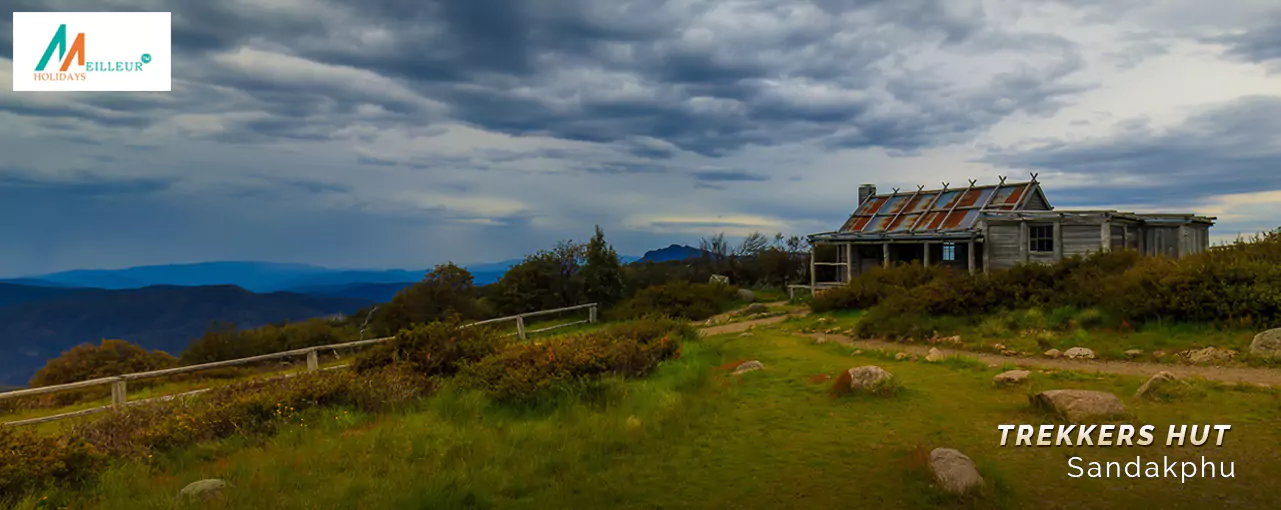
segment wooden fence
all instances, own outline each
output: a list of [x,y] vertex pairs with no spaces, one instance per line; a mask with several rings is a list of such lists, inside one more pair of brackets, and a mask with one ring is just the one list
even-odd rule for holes
[[[109,410],[119,411],[127,406],[203,393],[207,388],[176,394],[129,402],[126,393],[127,382],[196,372],[211,369],[243,365],[277,359],[306,356],[307,372],[319,371],[319,351],[334,351],[370,345],[391,340],[394,336],[304,348],[243,358],[100,378],[64,384],[17,390],[0,393],[0,400],[48,394],[57,392],[104,385],[111,385],[111,405],[29,419],[0,423],[0,427],[34,424],[93,414]],[[580,324],[597,322],[598,303],[588,303],[569,307],[538,311],[486,320],[462,325],[466,327],[492,324],[515,320],[517,331],[507,336],[516,336],[525,341],[529,334],[539,333]],[[525,318],[583,309],[587,308],[590,316],[586,319],[529,331],[525,329]],[[325,370],[342,368],[348,365],[326,367]],[[284,375],[276,378],[290,377],[293,375]]]

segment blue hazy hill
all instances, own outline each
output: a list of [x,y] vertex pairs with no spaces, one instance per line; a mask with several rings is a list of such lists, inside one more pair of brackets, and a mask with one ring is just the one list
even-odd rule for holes
[[679,261],[702,257],[705,252],[701,249],[685,245],[672,244],[667,247],[646,252],[644,256],[639,259],[638,262],[658,262]]

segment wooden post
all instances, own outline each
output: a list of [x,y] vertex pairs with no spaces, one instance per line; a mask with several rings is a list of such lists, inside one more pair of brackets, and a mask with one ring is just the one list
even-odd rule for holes
[[924,248],[923,257],[923,263],[924,267],[929,267],[930,263],[931,254],[930,253],[930,243],[928,242],[923,243]]
[[589,307],[589,323],[597,323],[597,305],[593,304],[593,305]]
[[852,281],[854,273],[854,254],[853,243],[846,243],[845,247],[846,249],[846,277],[845,282],[848,283]]
[[[858,274],[861,274],[862,269],[861,256],[857,247],[851,242],[851,251],[853,268],[857,271]],[[851,281],[855,273],[854,273],[853,271],[851,274]]]
[[1019,239],[1020,245],[1019,252],[1021,261],[1025,263],[1029,261],[1030,244],[1029,233],[1029,224],[1025,221],[1020,221],[1020,228]]
[[1056,262],[1063,259],[1063,249],[1061,227],[1061,220],[1056,220],[1053,225],[1053,248],[1055,260]]
[[1186,224],[1180,224],[1177,229],[1176,258],[1182,258],[1188,254],[1188,238]]
[[810,269],[810,286],[812,290],[816,284],[816,253],[818,248],[820,244],[816,243],[811,246]]
[[1111,251],[1111,224],[1109,219],[1105,219],[1101,224],[1100,241],[1100,251],[1107,252]]
[[306,356],[307,372],[314,372],[318,370],[318,357],[317,350],[313,349],[308,351]]
[[112,398],[112,403],[113,411],[119,411],[123,410],[127,402],[126,381],[122,380],[118,380],[112,383],[111,382]]
[[890,267],[890,246],[888,242],[882,243],[882,263],[883,267],[888,268]]
[[990,244],[991,246],[991,240],[989,236],[989,227],[986,221],[980,221],[980,230],[982,231],[984,239],[983,248],[983,272],[987,274],[990,270],[991,252]]
[[517,331],[519,339],[523,341],[526,340],[525,326],[524,322],[523,315],[518,315],[516,318],[517,327]]
[[968,271],[971,275],[975,274],[976,270],[976,265],[975,242],[972,238],[967,244]]

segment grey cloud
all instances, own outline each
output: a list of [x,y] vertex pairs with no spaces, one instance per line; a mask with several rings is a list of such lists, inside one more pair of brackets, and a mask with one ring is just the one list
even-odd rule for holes
[[1268,64],[1274,69],[1281,69],[1281,13],[1266,23],[1243,33],[1231,36],[1214,38],[1212,41],[1228,45],[1227,53],[1232,56],[1249,61]]
[[1006,167],[1059,172],[1086,177],[1098,184],[1060,195],[1073,204],[1157,204],[1189,201],[1216,195],[1281,189],[1281,142],[1274,136],[1281,128],[1281,97],[1251,96],[1207,108],[1173,128],[1162,131],[1150,129],[1141,123],[1132,124],[1129,129],[1114,137],[1071,143],[1059,142],[1028,149],[988,155],[984,161]]
[[713,170],[709,171],[700,171],[692,173],[699,181],[722,182],[757,182],[768,181],[770,177],[745,171],[723,170]]

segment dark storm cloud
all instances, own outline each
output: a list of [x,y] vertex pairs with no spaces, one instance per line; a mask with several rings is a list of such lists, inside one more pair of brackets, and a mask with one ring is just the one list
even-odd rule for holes
[[160,178],[107,178],[85,170],[70,171],[57,178],[15,168],[0,168],[0,187],[12,191],[53,193],[70,198],[146,195],[166,190],[173,184],[172,180]]
[[[1055,192],[1056,200],[1082,205],[1109,204],[1160,204],[1234,193],[1281,190],[1281,143],[1275,135],[1281,130],[1281,97],[1250,96],[1205,109],[1169,130],[1154,130],[1143,124],[1134,125],[1115,137],[1082,142],[1046,144],[1032,149],[989,155],[985,161],[998,165],[1035,171],[1042,170],[1082,176],[1103,184],[1072,191]],[[1120,184],[1107,184],[1113,179],[1124,179]]]
[[1281,69],[1281,15],[1277,15],[1266,23],[1253,29],[1237,35],[1218,38],[1213,41],[1227,45],[1227,54],[1248,61],[1270,64],[1274,69]]
[[755,182],[768,181],[770,177],[743,171],[722,170],[724,171],[700,171],[692,173],[698,181],[718,182]]

